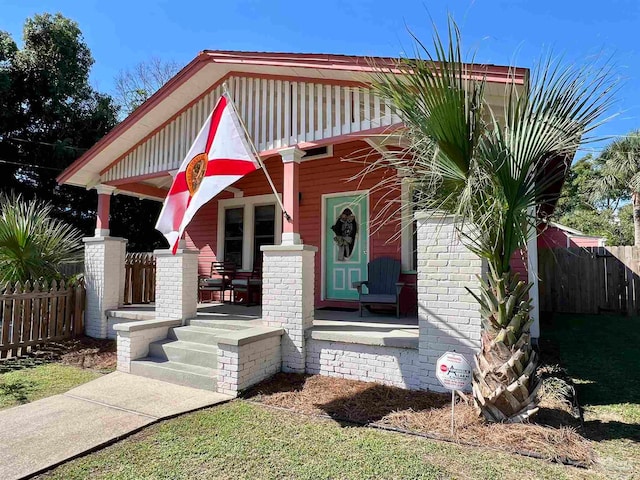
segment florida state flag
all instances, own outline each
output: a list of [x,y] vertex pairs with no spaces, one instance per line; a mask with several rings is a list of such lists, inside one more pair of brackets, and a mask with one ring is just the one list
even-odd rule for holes
[[245,175],[259,168],[259,163],[252,151],[229,98],[224,94],[219,100],[203,126],[182,163],[170,189],[157,222],[156,227],[167,239],[175,255],[179,241],[186,227],[200,208],[216,195]]

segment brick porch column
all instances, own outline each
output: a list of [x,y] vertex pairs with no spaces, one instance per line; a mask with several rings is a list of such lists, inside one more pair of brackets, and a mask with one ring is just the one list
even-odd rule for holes
[[96,338],[107,338],[107,324],[106,311],[117,308],[123,303],[125,270],[126,239],[109,237],[110,198],[116,187],[104,185],[98,185],[96,189],[98,193],[98,203],[95,236],[82,239],[85,245],[85,281],[87,295],[86,299],[85,330],[86,335]]
[[438,358],[446,351],[455,351],[466,356],[468,361],[473,365],[473,357],[480,347],[480,337],[481,327],[479,305],[466,288],[470,288],[474,293],[479,294],[479,287],[476,275],[484,275],[486,270],[483,261],[469,250],[459,241],[451,217],[434,216],[423,213],[417,213],[417,252],[418,256],[417,275],[419,330],[419,354],[422,371],[421,388],[445,392],[435,376],[435,365]]
[[198,251],[185,249],[184,240],[181,240],[177,251],[174,256],[170,250],[157,250],[153,252],[156,257],[155,315],[157,319],[178,319],[183,320],[195,317],[197,312],[198,266]]
[[295,146],[279,150],[283,163],[283,203],[286,211],[291,217],[291,222],[284,218],[283,222],[282,245],[290,245],[303,244],[300,237],[299,218],[299,164],[305,152]]
[[305,330],[312,326],[314,311],[314,261],[317,247],[306,245],[276,245],[272,246],[262,246],[263,256],[262,319],[268,326],[284,328],[285,332],[282,338],[282,371],[304,373],[306,360]]

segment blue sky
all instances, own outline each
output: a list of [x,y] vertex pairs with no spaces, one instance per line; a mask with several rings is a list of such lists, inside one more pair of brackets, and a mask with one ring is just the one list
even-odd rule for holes
[[[462,29],[465,48],[476,52],[476,61],[530,67],[548,51],[561,54],[569,61],[584,63],[594,58],[612,58],[616,73],[623,81],[612,112],[618,115],[597,133],[604,136],[620,135],[640,127],[640,57],[637,47],[640,28],[640,3],[635,0],[610,0],[606,2],[563,0],[460,0],[456,1],[402,0],[386,1],[376,0],[264,1],[142,0],[0,0],[0,29],[9,31],[19,43],[24,19],[36,13],[60,12],[78,22],[96,61],[92,73],[92,84],[101,91],[112,92],[114,78],[120,70],[154,56],[186,64],[201,50],[210,49],[335,53],[393,56],[412,49],[407,27],[424,40],[431,39],[432,21],[441,27],[446,23],[447,11],[452,14]],[[586,151],[599,148],[600,144],[589,146]]]

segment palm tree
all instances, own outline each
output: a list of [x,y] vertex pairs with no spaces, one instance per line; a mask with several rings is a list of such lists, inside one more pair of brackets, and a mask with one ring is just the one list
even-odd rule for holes
[[45,202],[34,200],[27,202],[19,196],[3,195],[0,198],[0,281],[3,285],[7,282],[22,282],[43,279],[47,280],[60,279],[59,266],[63,263],[73,263],[81,260],[82,256],[81,232],[62,221],[51,216],[52,206]]
[[640,130],[632,132],[610,144],[601,154],[599,159],[604,162],[602,167],[601,174],[594,187],[594,198],[608,197],[607,193],[613,191],[620,191],[624,194],[630,196],[633,206],[634,242],[636,247],[640,246]]
[[479,304],[482,318],[482,347],[477,357],[473,377],[473,392],[476,405],[488,421],[523,421],[536,412],[536,375],[537,356],[530,343],[531,305],[528,295],[531,286],[510,270],[510,259],[516,250],[526,248],[528,238],[535,232],[539,221],[538,209],[543,203],[556,201],[549,188],[563,179],[568,165],[584,136],[594,128],[610,101],[611,78],[605,69],[563,68],[559,62],[550,60],[542,64],[525,89],[509,84],[504,107],[497,111],[488,105],[481,67],[476,68],[462,61],[460,34],[455,22],[450,19],[447,45],[435,33],[433,55],[416,37],[416,58],[400,60],[394,71],[379,69],[372,80],[379,94],[394,105],[404,122],[402,145],[407,145],[404,154],[376,161],[379,168],[395,167],[411,178],[414,191],[414,208],[452,216],[460,239],[472,251],[485,260],[488,266],[487,279],[480,279],[480,295],[475,297]]

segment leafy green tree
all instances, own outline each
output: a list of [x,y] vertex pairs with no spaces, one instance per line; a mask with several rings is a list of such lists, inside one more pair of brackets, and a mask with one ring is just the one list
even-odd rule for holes
[[52,205],[38,200],[25,201],[21,197],[3,194],[0,198],[0,280],[3,284],[7,282],[23,282],[44,279],[48,281],[61,278],[60,269],[61,264],[81,261],[83,248],[80,231],[68,224],[52,216]]
[[19,49],[8,33],[0,32],[0,136],[0,174],[3,190],[19,193],[26,199],[38,197],[51,203],[52,214],[77,226],[86,233],[92,232],[96,204],[95,193],[75,188],[56,186],[55,177],[76,158],[96,142],[116,124],[117,110],[111,98],[92,89],[89,83],[89,72],[94,60],[77,24],[59,14],[42,14],[26,20],[23,31],[23,46]]
[[583,136],[591,131],[607,106],[609,79],[603,71],[574,69],[548,60],[533,74],[530,88],[521,94],[514,85],[506,88],[508,97],[503,110],[492,111],[485,97],[485,79],[470,74],[469,66],[463,62],[458,27],[450,21],[448,43],[435,34],[433,54],[417,40],[417,58],[401,60],[396,67],[403,75],[382,72],[373,80],[377,91],[394,105],[405,123],[406,154],[378,160],[380,168],[396,167],[414,181],[416,208],[452,216],[461,241],[489,264],[487,281],[481,280],[479,302],[482,319],[482,346],[473,375],[473,391],[477,406],[488,421],[523,421],[538,410],[535,405],[537,383],[535,379],[536,353],[532,350],[529,333],[531,304],[527,294],[530,286],[510,270],[510,259],[517,249],[526,249],[528,236],[536,230],[539,219],[530,213],[551,199],[548,188],[565,174],[565,163],[580,146]]
[[[113,128],[118,122],[118,108],[112,98],[96,91],[90,86],[89,73],[94,60],[77,23],[61,15],[45,13],[26,20],[23,31],[23,45],[19,49],[9,33],[0,31],[0,184],[3,192],[14,191],[25,199],[39,198],[50,203],[52,215],[75,226],[87,235],[91,235],[95,227],[96,193],[75,187],[58,186],[55,179],[63,170]],[[129,237],[131,249],[149,251],[160,243],[153,232],[157,215],[140,215],[140,211],[154,212],[155,205],[146,205],[131,197],[117,196],[113,204],[113,233]]]
[[640,246],[640,130],[629,133],[624,137],[613,142],[602,152],[601,157],[604,162],[601,177],[597,183],[594,195],[605,195],[612,190],[622,191],[630,199],[633,207],[634,241],[635,246]]
[[595,157],[588,155],[573,163],[568,173],[555,209],[552,216],[561,224],[574,228],[586,234],[605,237],[609,245],[628,245],[633,244],[633,219],[625,214],[630,210],[628,190],[617,185],[603,183],[603,176],[606,172],[605,159],[601,156]]

